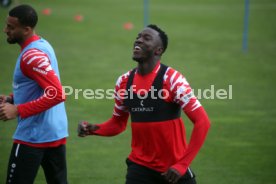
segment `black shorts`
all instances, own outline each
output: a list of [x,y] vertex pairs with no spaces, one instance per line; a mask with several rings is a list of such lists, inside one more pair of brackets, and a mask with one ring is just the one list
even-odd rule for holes
[[[126,184],[169,184],[161,174],[162,173],[153,170],[141,165],[135,163],[127,159],[126,161],[128,168],[127,166]],[[185,173],[177,183],[178,184],[196,184],[195,175],[191,170],[189,167],[186,173]]]
[[67,184],[67,177],[66,154],[66,150],[65,145],[61,145],[57,147],[49,148],[39,148],[31,147],[26,145],[14,143],[11,151],[7,173],[6,184],[33,184],[39,168],[41,164],[44,171],[45,177],[48,184]]

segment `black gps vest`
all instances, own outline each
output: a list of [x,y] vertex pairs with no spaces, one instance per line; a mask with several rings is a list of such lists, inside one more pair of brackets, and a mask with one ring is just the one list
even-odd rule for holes
[[164,92],[163,85],[163,77],[168,67],[162,64],[153,82],[151,89],[145,95],[141,96],[138,89],[136,94],[133,92],[132,87],[134,77],[136,70],[136,68],[132,70],[130,74],[128,79],[126,88],[127,92],[127,96],[124,100],[124,104],[128,109],[130,113],[132,122],[160,122],[175,119],[180,117],[181,113],[181,106],[175,103],[167,102],[163,99],[164,96],[169,95],[168,92]]

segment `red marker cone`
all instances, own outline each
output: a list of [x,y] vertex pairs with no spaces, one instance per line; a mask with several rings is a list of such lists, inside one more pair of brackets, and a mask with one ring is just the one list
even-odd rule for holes
[[52,12],[50,8],[46,8],[42,10],[42,14],[45,15],[50,15]]
[[129,22],[126,22],[123,26],[124,29],[127,30],[132,30],[134,27],[133,23]]
[[82,15],[78,14],[74,16],[74,20],[78,22],[84,21],[82,20],[84,19]]

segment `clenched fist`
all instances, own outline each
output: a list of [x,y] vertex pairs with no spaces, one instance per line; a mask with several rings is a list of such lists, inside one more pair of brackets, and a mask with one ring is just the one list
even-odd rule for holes
[[78,128],[78,136],[80,137],[84,137],[88,135],[93,135],[93,132],[99,129],[99,127],[97,125],[91,124],[86,121],[81,121],[80,123],[79,121]]

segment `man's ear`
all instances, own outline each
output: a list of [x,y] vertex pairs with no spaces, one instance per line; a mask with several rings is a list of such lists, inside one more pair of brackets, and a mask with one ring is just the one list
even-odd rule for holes
[[159,47],[155,52],[156,55],[162,55],[163,51],[163,48],[161,47]]
[[33,30],[34,29],[29,26],[25,26],[24,29],[24,35],[27,35],[32,34]]

